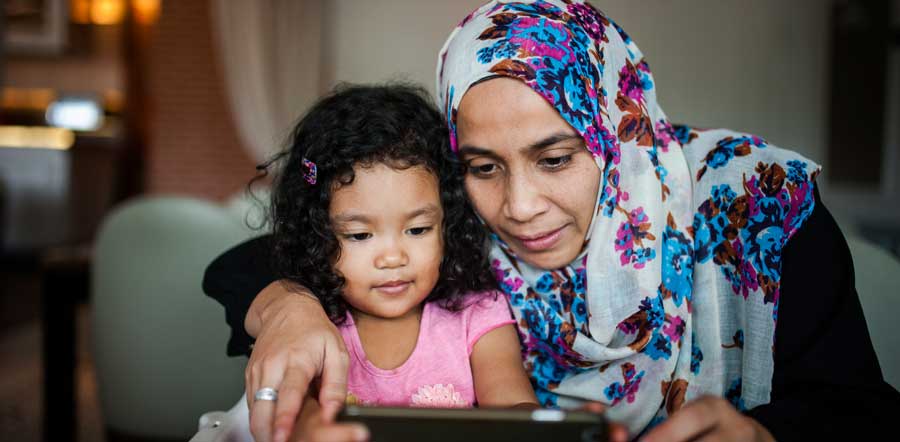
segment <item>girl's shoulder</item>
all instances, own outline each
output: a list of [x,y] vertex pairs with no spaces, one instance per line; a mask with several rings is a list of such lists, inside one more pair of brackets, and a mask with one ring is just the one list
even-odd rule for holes
[[458,309],[453,310],[434,305],[429,309],[433,317],[432,326],[441,323],[448,325],[452,324],[460,336],[465,336],[466,344],[470,354],[472,348],[479,338],[488,332],[504,325],[515,323],[506,295],[496,290],[487,290],[467,293],[462,297]]
[[456,313],[467,315],[479,315],[497,311],[511,314],[507,296],[502,292],[498,290],[485,290],[469,292],[461,296]]

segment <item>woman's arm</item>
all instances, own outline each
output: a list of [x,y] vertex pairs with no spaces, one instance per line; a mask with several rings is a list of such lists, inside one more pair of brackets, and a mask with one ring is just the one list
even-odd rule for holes
[[[245,385],[254,438],[261,442],[284,442],[290,434],[311,382],[320,378],[319,400],[327,414],[334,413],[342,405],[345,396],[348,359],[341,336],[315,298],[308,294],[299,294],[287,289],[288,285],[277,282],[268,257],[268,237],[260,237],[237,246],[216,259],[207,269],[204,280],[204,291],[223,305],[226,310],[226,319],[232,329],[232,337],[229,343],[229,355],[246,354],[250,356],[245,373]],[[253,401],[254,392],[263,387],[275,388],[278,392],[278,401]]]
[[514,325],[508,324],[499,327],[486,333],[475,343],[470,358],[477,401],[479,406],[486,407],[516,407],[539,408],[536,397],[522,363],[519,340]]
[[[213,298],[225,308],[227,322],[231,329],[231,336],[228,343],[227,352],[229,356],[250,355],[254,337],[259,333],[249,334],[245,327],[253,301],[261,291],[277,279],[270,265],[268,246],[271,236],[267,235],[249,240],[230,249],[218,257],[207,267],[203,281],[203,289],[206,294]],[[254,317],[258,317],[258,312],[255,312]]]
[[775,337],[773,388],[770,403],[749,411],[748,415],[759,421],[779,440],[813,440],[817,438],[831,439],[852,429],[858,439],[865,433],[891,428],[900,412],[900,394],[883,380],[856,291],[852,258],[843,234],[816,192],[816,205],[810,217],[784,249],[780,301]]
[[709,440],[833,440],[849,435],[852,440],[862,440],[893,427],[892,422],[900,412],[900,394],[883,380],[855,288],[852,259],[846,241],[832,216],[822,202],[816,188],[814,209],[810,217],[784,248],[782,256],[782,274],[775,340],[771,401],[741,415],[722,397],[707,397],[691,402],[645,436],[645,440],[687,440],[701,433]]

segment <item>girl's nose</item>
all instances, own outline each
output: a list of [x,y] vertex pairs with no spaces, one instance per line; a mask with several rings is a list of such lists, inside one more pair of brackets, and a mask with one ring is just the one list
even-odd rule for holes
[[402,267],[408,264],[408,256],[401,243],[395,240],[390,240],[382,249],[380,253],[376,256],[375,263],[375,267],[379,269],[386,269]]

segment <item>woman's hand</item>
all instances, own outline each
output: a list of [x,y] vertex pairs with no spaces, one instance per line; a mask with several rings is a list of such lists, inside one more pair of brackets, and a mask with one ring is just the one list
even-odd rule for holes
[[[608,433],[608,442],[628,442],[628,433],[627,429],[624,425],[614,422],[609,422]],[[589,402],[578,409],[581,411],[585,411],[599,414],[603,414],[607,409],[606,405],[599,402]]]
[[[346,383],[349,360],[340,333],[328,318],[318,301],[310,295],[291,292],[277,280],[265,288],[252,303],[244,325],[250,335],[256,335],[256,341],[245,371],[245,383],[250,416],[250,428],[255,440],[262,442],[285,442],[292,431],[311,383],[320,377],[318,399],[322,407],[321,415],[330,420],[343,405],[346,394]],[[254,401],[254,393],[264,387],[275,388],[278,394],[277,401]]]
[[706,396],[689,403],[641,438],[641,442],[669,441],[675,442],[699,440],[708,441],[738,441],[773,442],[774,438],[764,427],[752,418],[742,415],[727,401],[720,397]]

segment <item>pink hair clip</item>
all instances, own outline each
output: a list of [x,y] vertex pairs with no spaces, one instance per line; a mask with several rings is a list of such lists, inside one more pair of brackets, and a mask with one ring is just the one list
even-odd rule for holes
[[302,164],[304,167],[303,176],[306,181],[311,185],[315,185],[317,181],[317,167],[315,163],[304,158],[302,160]]

